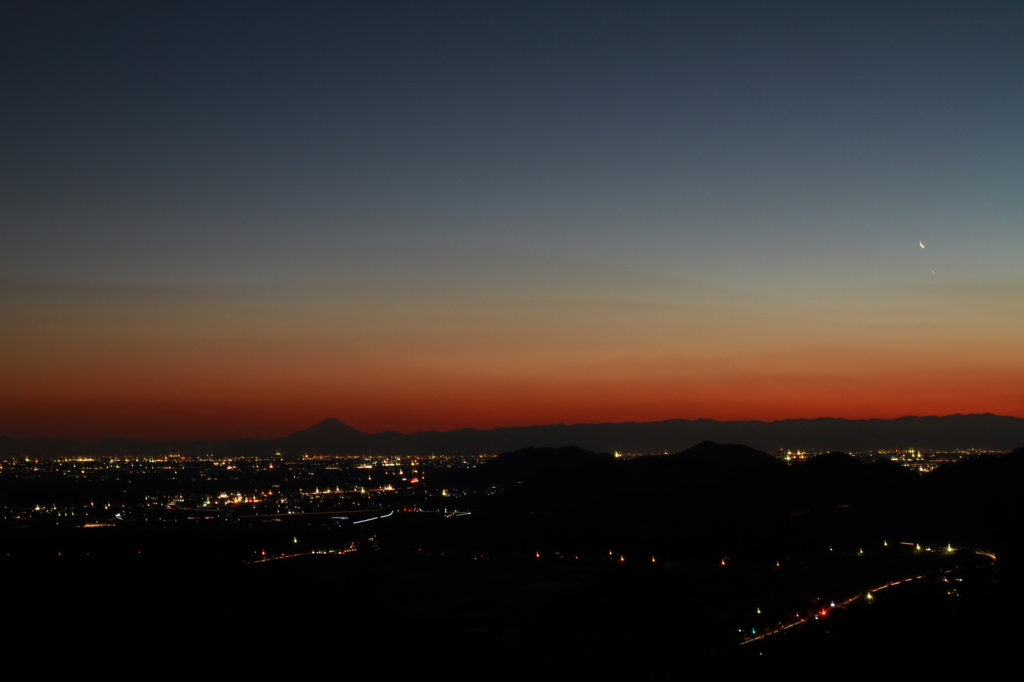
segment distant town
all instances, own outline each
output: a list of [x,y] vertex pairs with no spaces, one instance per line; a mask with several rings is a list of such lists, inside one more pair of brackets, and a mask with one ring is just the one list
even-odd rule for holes
[[[230,457],[178,455],[123,457],[11,457],[0,460],[0,490],[4,491],[1,510],[4,521],[46,522],[94,527],[122,522],[163,520],[188,521],[232,520],[249,522],[282,521],[283,517],[328,514],[330,522],[366,523],[379,508],[411,510],[447,510],[450,501],[467,496],[499,492],[498,488],[445,482],[453,470],[470,470],[495,457],[491,455],[434,455],[422,456],[326,455],[304,454],[287,458],[277,453],[261,457]],[[886,459],[921,474],[968,458],[999,453],[970,448],[951,452],[911,449],[847,453],[866,463]],[[802,462],[824,453],[786,449],[771,454],[789,464]],[[670,453],[614,452],[614,458],[627,460]],[[345,517],[334,514],[340,509],[347,511]]]

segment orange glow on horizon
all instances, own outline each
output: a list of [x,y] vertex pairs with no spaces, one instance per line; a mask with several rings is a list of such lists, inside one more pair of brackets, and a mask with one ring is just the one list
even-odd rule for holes
[[678,316],[659,309],[614,326],[597,317],[574,317],[541,307],[503,321],[489,316],[446,321],[368,319],[359,328],[330,329],[270,326],[263,336],[204,327],[189,337],[189,327],[167,319],[117,333],[102,326],[29,334],[29,320],[14,326],[0,373],[0,435],[97,440],[114,436],[152,440],[282,437],[332,416],[364,432],[443,430],[566,423],[643,422],[669,419],[764,420],[828,417],[858,419],[987,412],[1024,418],[1024,366],[1015,334],[996,329],[986,336],[952,324],[937,332],[927,325],[796,324],[792,329],[765,314]]
[[18,401],[6,400],[0,434],[15,437],[66,437],[83,441],[117,436],[150,440],[260,438],[282,437],[332,416],[368,434],[390,429],[404,433],[567,423],[644,422],[670,419],[775,420],[826,417],[861,419],[985,412],[1013,416],[1024,416],[1022,400],[996,376],[966,373],[957,377],[932,377],[916,374],[835,378],[834,382],[813,379],[737,376],[729,380],[663,382],[522,380],[502,384],[467,380],[442,386],[427,380],[409,381],[400,393],[365,385],[349,393],[327,389],[309,390],[283,382],[264,384],[262,389],[250,386],[194,388],[194,399],[177,391],[133,398],[112,382],[90,394],[56,400],[38,396]]

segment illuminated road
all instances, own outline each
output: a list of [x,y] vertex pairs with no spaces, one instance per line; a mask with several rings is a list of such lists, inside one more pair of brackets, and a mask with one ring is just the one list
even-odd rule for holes
[[[344,555],[358,551],[355,541],[350,546],[342,550],[334,549],[316,549],[300,552],[292,552],[284,554],[267,555],[265,551],[259,559],[243,562],[247,564],[257,564],[305,556],[324,555]],[[380,520],[393,516],[396,510],[392,509],[385,513],[380,513],[385,508],[379,508],[375,510],[361,510],[346,513],[370,513],[377,512],[379,515],[351,522],[353,526]],[[294,513],[255,515],[237,518],[297,517],[308,516],[336,515],[343,512],[312,512],[308,513]],[[447,519],[470,515],[469,511],[445,511],[442,517]],[[331,518],[347,519],[347,516],[335,516]]]
[[[812,622],[825,617],[834,609],[844,608],[862,599],[868,601],[875,599],[873,595],[883,590],[907,583],[925,578],[925,575],[914,575],[905,577],[872,587],[838,602],[832,601],[829,606],[802,615],[797,613],[793,619],[781,623],[758,634],[746,634],[739,645],[743,645],[763,640],[771,636],[783,633],[797,626]],[[974,554],[987,557],[994,563],[997,556],[991,552],[975,548],[971,550]],[[952,553],[969,548],[956,548],[948,544],[945,553]],[[920,551],[920,544],[903,542],[904,545],[913,545]],[[943,573],[950,573],[955,569],[945,569]]]
[[257,564],[305,556],[324,555],[346,555],[358,551],[354,544],[350,547],[342,550],[313,550],[305,552],[299,552],[287,554],[264,556],[259,559],[243,562],[246,564]]

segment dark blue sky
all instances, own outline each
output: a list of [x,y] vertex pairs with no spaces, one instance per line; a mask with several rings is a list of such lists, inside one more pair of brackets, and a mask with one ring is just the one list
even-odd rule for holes
[[[240,431],[291,404],[274,429],[335,415],[369,430],[615,418],[845,416],[984,410],[1024,415],[1022,343],[1024,126],[1024,10],[1019,3],[911,2],[591,2],[528,3],[10,2],[0,9],[5,134],[0,139],[0,310],[7,321],[3,405],[16,411],[0,432],[36,433],[46,411],[70,412],[89,401],[96,416],[143,403],[148,414],[175,413],[185,432],[215,433],[218,418]],[[171,434],[175,426],[138,418],[94,429]],[[854,398],[839,400],[833,387],[846,381]]]

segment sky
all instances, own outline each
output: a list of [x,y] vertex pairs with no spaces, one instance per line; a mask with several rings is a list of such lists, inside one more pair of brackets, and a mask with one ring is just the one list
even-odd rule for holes
[[868,418],[982,412],[1024,417],[1024,9],[1020,2],[606,2],[52,2],[5,1],[0,9],[0,122],[0,436],[171,439],[281,436],[332,416],[366,432],[670,419]]

